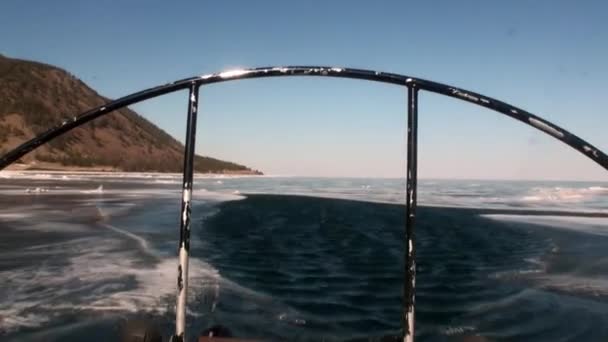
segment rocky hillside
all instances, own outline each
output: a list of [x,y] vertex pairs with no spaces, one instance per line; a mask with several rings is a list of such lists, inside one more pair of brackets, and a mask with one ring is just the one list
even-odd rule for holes
[[[21,160],[34,168],[82,168],[107,169],[123,171],[141,171],[180,172],[182,167],[183,145],[168,134],[132,110],[125,108],[88,123],[42,146]],[[73,75],[57,67],[40,63],[8,58],[0,55],[0,156],[24,141],[62,121],[66,118],[102,104],[109,101]],[[227,173],[260,173],[241,165],[208,157],[196,156],[195,165],[196,172]]]

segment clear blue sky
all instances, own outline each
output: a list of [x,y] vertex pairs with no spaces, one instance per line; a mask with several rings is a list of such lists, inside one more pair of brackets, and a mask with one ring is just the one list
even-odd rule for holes
[[[608,151],[608,76],[608,2],[604,1],[155,1],[27,1],[7,0],[0,2],[0,54],[47,62],[67,69],[101,93],[112,98],[180,78],[237,67],[312,64],[357,67],[401,73],[456,85],[510,102],[561,125]],[[405,166],[405,91],[398,87],[351,80],[292,78],[241,81],[203,88],[197,152],[242,163],[273,174],[339,176],[402,176]],[[420,111],[420,176],[427,178],[498,178],[608,180],[606,172],[566,146],[518,122],[455,100],[423,93]],[[185,129],[185,94],[177,94],[135,106],[140,113],[182,141]]]

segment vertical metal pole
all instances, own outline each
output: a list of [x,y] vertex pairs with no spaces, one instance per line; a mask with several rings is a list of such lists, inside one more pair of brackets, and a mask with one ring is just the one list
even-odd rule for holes
[[178,288],[176,311],[176,333],[174,341],[182,342],[186,340],[185,334],[186,318],[186,310],[188,279],[188,272],[189,252],[191,203],[195,147],[196,126],[199,86],[195,83],[191,83],[189,90],[187,128],[185,146],[183,173],[183,187],[180,229],[179,254],[179,260],[177,284]]
[[414,321],[415,299],[416,256],[415,249],[415,234],[414,229],[416,213],[417,187],[417,129],[418,107],[418,90],[414,84],[408,86],[408,119],[407,142],[406,213],[406,229],[405,236],[406,250],[404,260],[405,267],[403,321],[404,329],[404,342],[414,342]]

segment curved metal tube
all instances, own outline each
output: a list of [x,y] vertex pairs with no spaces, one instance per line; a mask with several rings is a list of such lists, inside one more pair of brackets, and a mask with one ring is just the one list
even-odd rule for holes
[[8,153],[0,159],[0,170],[22,157],[29,152],[54,138],[96,118],[121,108],[155,97],[188,88],[194,83],[198,86],[241,79],[284,76],[324,76],[367,80],[404,86],[415,86],[420,89],[448,96],[472,103],[498,112],[513,118],[542,131],[565,143],[586,156],[608,171],[608,156],[604,153],[589,143],[566,130],[552,123],[526,111],[498,100],[473,92],[443,84],[402,75],[368,70],[334,67],[312,66],[289,66],[287,67],[269,67],[233,70],[217,73],[188,78],[138,92],[118,99],[66,120],[36,137],[24,143]]
[[528,112],[492,98],[458,88],[434,82],[401,75],[367,70],[330,67],[308,66],[294,66],[235,70],[189,78],[138,92],[100,106],[66,120],[14,149],[0,159],[0,170],[46,142],[94,119],[124,107],[155,97],[188,88],[189,96],[187,131],[184,160],[182,214],[180,229],[180,240],[178,276],[178,294],[176,310],[176,333],[172,341],[185,341],[186,299],[188,280],[188,263],[190,224],[190,207],[197,108],[198,108],[198,87],[209,84],[241,79],[286,76],[322,76],[359,79],[400,85],[408,88],[408,150],[406,202],[406,227],[405,236],[406,250],[404,258],[406,279],[404,284],[403,323],[404,327],[403,338],[405,342],[413,341],[414,335],[415,277],[416,273],[414,228],[416,212],[417,164],[417,146],[418,90],[425,90],[476,104],[509,116],[544,132],[574,148],[604,168],[608,171],[608,156],[587,142],[564,129]]

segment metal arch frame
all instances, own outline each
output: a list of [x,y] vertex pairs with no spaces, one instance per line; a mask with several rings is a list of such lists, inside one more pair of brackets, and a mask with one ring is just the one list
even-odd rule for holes
[[287,67],[266,67],[250,69],[239,69],[193,77],[180,80],[134,93],[110,102],[70,118],[12,150],[0,159],[0,170],[39,146],[62,134],[87,122],[115,110],[152,98],[188,88],[193,84],[200,86],[234,80],[254,78],[285,76],[322,76],[357,79],[386,83],[415,88],[455,98],[487,108],[508,116],[540,130],[567,144],[583,154],[604,168],[608,171],[608,156],[591,144],[562,128],[529,112],[501,101],[467,90],[435,82],[403,75],[360,69],[317,66],[289,66]]
[[493,110],[529,125],[563,142],[581,153],[608,171],[608,156],[603,152],[584,140],[564,129],[544,119],[526,111],[498,100],[480,94],[444,84],[397,74],[360,69],[318,66],[287,66],[232,70],[188,78],[144,90],[107,103],[70,118],[12,150],[0,159],[0,171],[39,146],[67,132],[92,120],[116,110],[148,99],[189,88],[187,126],[184,161],[182,210],[180,229],[177,306],[176,311],[176,328],[175,341],[185,341],[186,298],[188,275],[188,262],[190,227],[190,205],[193,175],[193,163],[199,88],[204,85],[242,79],[287,76],[321,76],[358,79],[393,84],[407,87],[408,93],[407,165],[405,251],[404,256],[406,277],[403,290],[403,340],[407,342],[414,341],[415,280],[416,272],[414,223],[415,225],[417,190],[417,135],[418,97],[419,89],[455,98]]

